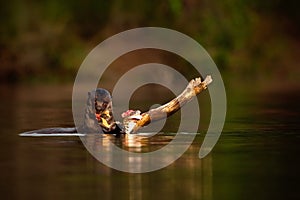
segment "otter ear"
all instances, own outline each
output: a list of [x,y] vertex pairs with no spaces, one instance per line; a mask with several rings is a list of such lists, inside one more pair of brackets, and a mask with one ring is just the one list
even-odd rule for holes
[[91,98],[95,98],[95,91],[89,91],[88,93],[88,97]]

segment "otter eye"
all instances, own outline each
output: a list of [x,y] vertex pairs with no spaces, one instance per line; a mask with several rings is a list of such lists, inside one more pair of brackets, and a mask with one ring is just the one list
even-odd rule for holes
[[108,102],[103,102],[102,104],[103,108],[105,105],[105,108],[108,104]]

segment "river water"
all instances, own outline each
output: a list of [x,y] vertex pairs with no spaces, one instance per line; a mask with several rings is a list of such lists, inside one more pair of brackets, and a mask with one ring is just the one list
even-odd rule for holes
[[[102,164],[98,161],[86,150],[79,137],[19,137],[19,133],[30,130],[48,127],[73,127],[71,95],[72,95],[72,85],[50,85],[0,86],[1,100],[0,108],[1,112],[0,157],[0,183],[1,199],[130,199],[279,199],[300,199],[300,161],[299,157],[300,149],[300,111],[299,106],[300,94],[298,89],[289,89],[285,90],[274,88],[254,89],[250,83],[249,85],[236,87],[227,85],[228,111],[224,129],[218,142],[210,154],[203,159],[198,159],[198,153],[207,127],[204,114],[204,121],[193,143],[182,157],[167,167],[157,171],[141,174],[133,174],[117,171]],[[138,148],[134,142],[126,150],[135,151],[142,151],[146,149],[159,149],[168,143],[173,137],[172,133],[166,133],[153,137]],[[176,117],[169,122],[169,128],[176,122]],[[121,137],[117,142],[125,142]]]

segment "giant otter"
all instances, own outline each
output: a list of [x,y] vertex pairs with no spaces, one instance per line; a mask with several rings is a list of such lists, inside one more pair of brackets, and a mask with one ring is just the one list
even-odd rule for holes
[[81,127],[65,128],[56,127],[52,128],[46,128],[27,132],[20,134],[23,136],[33,134],[50,134],[54,133],[63,134],[63,133],[67,134],[76,133],[79,131],[83,133],[97,133],[101,132],[107,134],[112,134],[117,135],[124,134],[125,132],[121,123],[116,121],[115,120],[112,113],[112,99],[110,93],[106,90],[102,88],[98,88],[88,93],[87,105],[85,110],[84,123]]
[[204,81],[201,81],[201,78],[197,78],[190,81],[184,91],[175,98],[169,102],[157,108],[151,109],[149,111],[142,113],[140,111],[128,110],[122,114],[123,119],[123,123],[116,121],[113,116],[113,112],[112,99],[110,94],[106,89],[99,88],[88,93],[88,97],[87,104],[85,112],[84,120],[84,124],[80,127],[68,128],[48,128],[32,131],[26,132],[19,135],[23,135],[22,136],[36,133],[40,134],[63,133],[77,133],[77,131],[84,134],[89,133],[98,133],[113,134],[117,136],[127,133],[129,134],[136,133],[141,127],[145,126],[153,121],[159,120],[167,116],[167,117],[171,115],[177,111],[194,97],[207,88],[207,87],[212,81],[211,76],[207,76]]

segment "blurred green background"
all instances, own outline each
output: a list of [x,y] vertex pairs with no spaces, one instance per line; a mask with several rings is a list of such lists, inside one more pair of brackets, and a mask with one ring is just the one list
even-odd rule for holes
[[121,0],[88,0],[84,1],[72,0],[61,1],[57,0],[46,0],[42,1],[28,0],[0,1],[0,19],[1,23],[0,30],[0,80],[4,83],[54,81],[72,81],[80,65],[88,53],[100,42],[117,33],[133,28],[147,26],[158,26],[177,30],[184,33],[198,41],[208,52],[214,60],[222,73],[238,77],[254,79],[275,80],[281,79],[296,83],[299,76],[300,15],[298,11],[300,4],[298,0],[250,0],[169,0],[161,1],[157,0],[147,1],[133,0],[129,1]]

